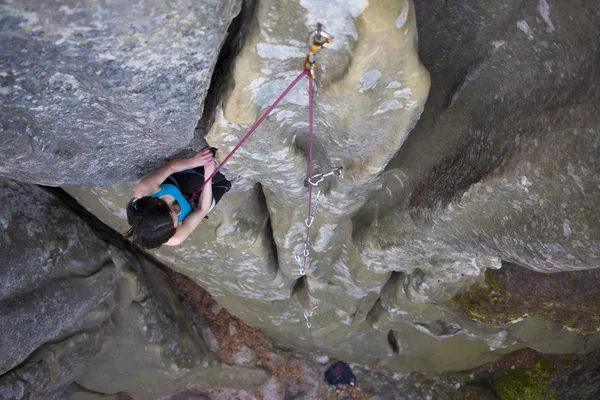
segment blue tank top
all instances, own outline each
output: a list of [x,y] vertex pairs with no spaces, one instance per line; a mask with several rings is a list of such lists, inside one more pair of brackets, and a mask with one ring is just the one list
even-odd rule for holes
[[161,184],[160,186],[161,190],[150,197],[154,198],[166,195],[173,196],[179,205],[181,212],[178,216],[178,221],[181,222],[192,212],[192,208],[187,200],[176,186],[171,184]]

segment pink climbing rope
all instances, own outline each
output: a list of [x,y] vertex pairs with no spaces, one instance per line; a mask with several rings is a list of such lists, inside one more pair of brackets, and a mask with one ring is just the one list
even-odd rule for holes
[[[309,83],[308,96],[309,94],[309,155],[308,166],[309,178],[313,176],[313,135],[314,131],[313,126],[313,79],[311,74],[307,75]],[[308,188],[308,214],[307,221],[311,221],[312,203],[312,192],[313,186],[309,181]],[[307,310],[311,312],[310,301],[310,293],[308,287],[307,275],[303,275],[304,286],[306,293]],[[305,249],[308,249],[309,245],[310,229],[312,223],[307,224],[305,242]],[[306,271],[307,261],[307,255],[305,251],[303,254],[303,270]],[[308,316],[307,321],[310,325],[310,316]]]
[[295,86],[305,75],[308,79],[309,111],[309,148],[308,171],[309,180],[308,189],[308,207],[306,235],[304,245],[302,274],[306,298],[306,307],[305,316],[311,339],[313,342],[310,318],[313,311],[317,306],[316,303],[311,309],[310,300],[310,292],[308,286],[308,280],[306,274],[306,268],[308,260],[308,252],[310,237],[310,228],[312,224],[313,215],[312,206],[312,192],[314,183],[310,181],[313,176],[313,142],[314,130],[313,87],[314,71],[315,67],[314,62],[314,57],[318,49],[331,42],[331,36],[322,31],[319,23],[317,31],[319,35],[324,35],[325,41],[319,44],[314,44],[310,54],[306,59],[304,69],[255,123],[246,134],[213,172],[192,195],[192,199],[195,200],[199,198],[200,194],[206,183],[211,181],[218,172],[239,149],[244,143],[248,139]]
[[195,200],[199,198],[200,194],[206,183],[211,181],[211,180],[251,135],[264,121],[283,99],[295,86],[303,77],[310,73],[308,70],[304,70],[285,90],[269,108],[253,126],[234,148],[219,165],[211,175],[206,179],[199,189],[196,190],[192,195],[192,199]]
[[324,177],[334,174],[337,169],[341,176],[341,167],[340,167],[327,174],[322,174],[319,181],[313,183],[313,136],[314,132],[313,107],[313,82],[315,75],[315,57],[318,50],[323,48],[333,40],[333,36],[322,30],[322,25],[319,23],[316,31],[311,34],[310,38],[311,46],[311,50],[305,60],[303,70],[259,119],[255,123],[246,134],[226,157],[217,167],[214,171],[192,195],[193,200],[198,199],[202,190],[207,182],[211,182],[213,178],[219,171],[264,121],[285,97],[296,85],[302,78],[306,76],[309,82],[308,86],[309,104],[309,136],[308,183],[308,216],[306,222],[306,235],[304,245],[303,258],[303,267],[301,270],[306,298],[306,309],[304,312],[311,341],[314,345],[310,320],[314,310],[318,307],[316,303],[312,308],[310,302],[310,291],[308,285],[308,280],[306,274],[306,268],[308,260],[308,252],[310,237],[310,228],[312,224],[315,210],[318,207],[320,190],[316,203],[314,212],[312,209],[312,194],[313,186],[318,184]]

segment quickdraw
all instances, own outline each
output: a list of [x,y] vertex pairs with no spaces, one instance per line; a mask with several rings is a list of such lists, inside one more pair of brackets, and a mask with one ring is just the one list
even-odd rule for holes
[[[306,293],[307,302],[307,306],[303,313],[306,320],[306,325],[309,330],[311,341],[312,341],[312,329],[311,317],[318,304],[315,304],[310,308],[310,292],[308,288],[308,280],[306,275],[308,258],[309,257],[310,229],[314,221],[314,217],[318,207],[321,193],[320,189],[317,194],[317,198],[314,209],[312,207],[312,191],[314,186],[316,186],[328,176],[335,175],[341,176],[342,171],[341,167],[335,168],[330,172],[326,174],[313,175],[313,136],[314,132],[313,81],[316,77],[315,71],[316,67],[315,62],[316,55],[319,49],[323,48],[333,40],[333,37],[322,29],[322,25],[318,23],[317,28],[310,36],[311,50],[306,59],[304,65],[304,71],[308,73],[309,85],[309,153],[308,168],[309,172],[308,199],[308,213],[306,221],[305,219],[306,231],[303,254],[303,260],[299,271],[303,279]],[[300,263],[300,257],[296,254],[295,259]]]
[[303,314],[306,320],[306,326],[310,329],[312,326],[310,319],[312,316],[314,312],[318,307],[318,305],[319,304],[315,303],[311,306],[313,307],[309,310],[304,310]]

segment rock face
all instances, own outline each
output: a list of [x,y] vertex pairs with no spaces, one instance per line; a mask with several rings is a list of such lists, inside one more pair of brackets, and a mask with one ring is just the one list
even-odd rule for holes
[[[597,199],[600,195],[599,70],[597,42],[600,17],[592,0],[567,5],[554,0],[453,3],[435,0],[388,2],[349,1],[328,8],[313,0],[275,2],[266,0],[257,4],[253,23],[221,89],[207,141],[218,148],[221,159],[300,71],[308,33],[319,21],[336,37],[331,47],[319,53],[315,98],[315,174],[343,166],[343,178],[329,178],[319,185],[321,197],[312,230],[309,278],[304,282],[294,255],[302,252],[307,193],[308,115],[307,82],[300,82],[227,166],[227,173],[241,176],[234,188],[183,246],[156,250],[153,255],[206,288],[230,312],[284,342],[351,361],[370,363],[391,371],[444,371],[465,369],[496,360],[512,350],[528,347],[555,354],[591,351],[599,342],[539,315],[499,326],[477,323],[445,302],[477,283],[485,286],[483,270],[500,268],[503,260],[540,272],[573,271],[600,267],[600,249]],[[84,183],[81,172],[62,169],[55,182],[71,186],[66,189],[98,217],[122,233],[127,229],[124,207],[134,190],[133,182],[93,189],[73,186]],[[160,135],[159,145],[136,143],[115,168],[93,169],[101,177],[94,185],[123,180],[149,168],[143,164],[173,153],[176,146]],[[307,303],[318,305],[308,330],[303,315]],[[44,182],[44,174],[17,175],[15,168],[8,173],[22,179]],[[5,169],[30,159],[15,157]],[[188,109],[171,118],[185,121]],[[125,121],[137,114],[128,111]]]
[[30,357],[34,351],[47,342],[54,343],[69,339],[73,334],[85,330],[95,331],[108,318],[116,303],[115,285],[117,274],[106,245],[94,236],[90,228],[49,194],[34,187],[3,179],[0,182],[0,220],[3,228],[0,240],[0,272],[3,284],[0,300],[0,334],[2,341],[0,352],[0,373],[4,374]]
[[[367,241],[377,241],[388,250],[402,251],[407,246],[399,232],[407,228],[412,236],[411,222],[403,229],[408,209],[413,218],[421,217],[431,228],[425,233],[437,242],[449,243],[453,248],[469,248],[481,254],[495,254],[506,260],[542,272],[568,271],[599,267],[600,257],[596,227],[589,223],[597,210],[594,200],[598,193],[597,176],[600,166],[595,155],[600,144],[598,133],[599,118],[596,112],[600,98],[595,88],[598,83],[597,47],[585,43],[599,37],[591,27],[599,20],[588,2],[580,2],[577,9],[562,4],[541,0],[521,8],[519,2],[505,1],[491,6],[466,8],[434,1],[420,1],[419,27],[422,58],[430,70],[434,83],[428,104],[421,120],[397,156],[388,166],[389,174],[405,176],[410,187],[385,186],[392,189],[392,206],[379,212],[373,208],[374,200],[366,210],[379,223],[363,234]],[[484,22],[477,24],[465,23],[476,16]],[[439,209],[443,218],[427,219]],[[372,198],[379,199],[390,194],[381,191]]]
[[0,399],[59,399],[75,380],[80,390],[75,392],[73,399],[84,398],[88,392],[111,395],[126,392],[138,399],[154,400],[162,396],[193,386],[211,385],[216,380],[229,387],[245,388],[268,378],[263,371],[223,368],[194,329],[188,315],[173,292],[166,275],[143,257],[106,244],[78,217],[49,193],[34,186],[0,178],[0,219],[3,229],[0,238],[0,276],[3,282],[0,303]]
[[163,159],[187,148],[203,109],[203,103],[219,53],[231,20],[239,12],[241,0],[145,1],[136,0],[105,3],[98,5],[76,0],[43,2],[31,0],[3,4],[0,8],[0,48],[3,55],[0,65],[0,148],[0,174],[22,181],[52,185],[71,184],[99,186],[131,180],[159,165]]
[[[539,316],[499,327],[477,323],[443,303],[477,283],[484,286],[482,270],[501,267],[502,259],[542,272],[569,271],[598,267],[600,250],[597,217],[600,167],[596,156],[600,142],[597,110],[600,100],[596,87],[599,75],[595,43],[598,16],[591,2],[580,2],[577,8],[546,0],[529,4],[508,0],[492,5],[482,2],[469,6],[433,1],[386,3],[352,2],[330,9],[307,0],[280,6],[266,0],[257,5],[256,20],[233,66],[230,83],[206,140],[226,155],[256,119],[299,72],[306,47],[302,40],[318,20],[336,37],[332,46],[319,54],[315,98],[315,173],[324,173],[337,166],[344,167],[344,178],[329,178],[318,187],[323,192],[312,228],[308,302],[319,304],[308,330],[302,314],[307,301],[295,254],[302,252],[306,208],[307,108],[307,82],[300,82],[227,166],[228,172],[242,177],[199,230],[179,248],[163,248],[153,254],[178,271],[192,277],[232,313],[284,341],[349,360],[375,362],[379,367],[397,371],[435,371],[464,369],[499,359],[503,353],[527,346],[554,353],[590,351],[582,334]],[[133,183],[101,189],[69,188],[70,193],[110,225],[124,232],[123,208],[134,188]],[[419,53],[432,78],[417,58],[417,25],[419,36]]]

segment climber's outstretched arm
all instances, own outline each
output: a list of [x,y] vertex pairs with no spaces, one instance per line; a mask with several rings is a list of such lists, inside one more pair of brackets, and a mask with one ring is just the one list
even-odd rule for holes
[[177,228],[175,234],[164,245],[171,246],[176,246],[181,244],[198,226],[202,221],[204,217],[207,213],[200,209],[198,209],[185,218],[185,219]]
[[151,174],[142,179],[137,186],[134,194],[134,198],[138,198],[151,195],[159,191],[160,189],[159,185],[167,179],[167,177],[174,173],[193,168],[203,166],[208,163],[214,163],[214,157],[210,148],[206,148],[197,153],[194,157],[187,159],[175,159],[168,162],[164,165],[156,170]]

